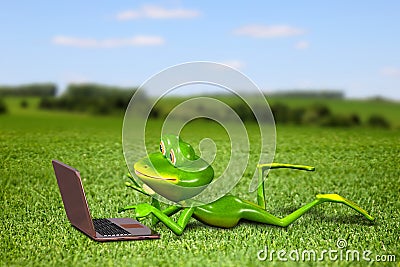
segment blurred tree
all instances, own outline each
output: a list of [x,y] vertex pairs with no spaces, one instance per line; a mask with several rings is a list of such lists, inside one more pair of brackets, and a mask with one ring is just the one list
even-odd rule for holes
[[280,103],[277,103],[273,105],[272,104],[271,109],[276,123],[285,123],[289,122],[290,114],[290,110],[288,106],[284,104]]
[[380,115],[371,115],[368,120],[368,125],[372,127],[387,128],[391,127],[390,126],[389,122],[382,116]]
[[0,114],[4,114],[8,112],[8,109],[3,99],[1,97],[0,100]]
[[25,99],[23,99],[20,103],[20,107],[24,109],[28,108],[29,104],[27,100]]

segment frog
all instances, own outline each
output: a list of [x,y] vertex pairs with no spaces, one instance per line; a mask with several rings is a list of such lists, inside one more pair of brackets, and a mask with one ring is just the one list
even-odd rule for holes
[[[138,220],[151,216],[153,226],[160,222],[177,235],[182,235],[189,221],[193,218],[202,223],[209,226],[228,229],[237,226],[242,220],[281,227],[287,227],[315,206],[325,202],[332,202],[346,205],[362,215],[369,221],[375,221],[373,217],[365,210],[355,203],[337,194],[317,194],[314,200],[296,210],[285,217],[281,218],[273,215],[267,211],[267,206],[264,181],[270,170],[283,168],[307,171],[314,171],[316,167],[284,163],[257,164],[258,177],[257,204],[228,193],[210,203],[191,204],[190,200],[202,192],[214,180],[214,171],[211,165],[196,154],[192,146],[176,135],[167,134],[161,136],[159,151],[151,153],[134,163],[133,167],[135,176],[141,181],[142,185],[135,180],[133,176],[129,175],[131,182],[126,182],[126,185],[141,193],[151,197],[151,203],[141,203],[120,208],[120,212],[134,210],[135,216]],[[172,205],[162,209],[157,194],[171,201]],[[180,212],[179,216],[176,221],[171,216]]]

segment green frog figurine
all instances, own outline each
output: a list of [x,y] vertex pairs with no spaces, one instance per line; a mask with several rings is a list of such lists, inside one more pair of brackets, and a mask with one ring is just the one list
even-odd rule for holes
[[[179,136],[171,135],[165,135],[161,137],[160,151],[151,154],[135,163],[134,167],[135,175],[146,185],[142,187],[131,177],[132,183],[127,183],[128,186],[144,194],[151,196],[154,192],[178,205],[172,205],[161,211],[159,201],[152,196],[152,204],[144,203],[123,207],[120,211],[134,209],[135,215],[138,219],[153,215],[153,224],[161,222],[177,235],[181,235],[190,219],[193,218],[205,224],[216,227],[229,228],[236,226],[242,219],[254,222],[285,227],[289,225],[313,207],[324,202],[333,202],[345,204],[366,217],[370,222],[375,219],[366,211],[353,202],[336,194],[318,194],[314,200],[283,218],[279,218],[266,211],[264,185],[263,181],[264,171],[269,169],[286,168],[310,171],[315,171],[314,167],[309,166],[275,163],[258,165],[259,186],[257,193],[257,204],[242,199],[233,195],[228,194],[208,204],[182,205],[177,204],[183,201],[190,204],[190,199],[203,191],[212,181],[214,177],[213,167],[196,155],[192,146],[182,140]],[[179,218],[175,222],[170,216],[181,211]]]

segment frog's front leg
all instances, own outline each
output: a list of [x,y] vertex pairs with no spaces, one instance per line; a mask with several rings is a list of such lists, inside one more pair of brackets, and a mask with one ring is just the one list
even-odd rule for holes
[[[177,235],[181,235],[183,232],[188,222],[192,216],[195,208],[193,207],[183,209],[181,214],[177,222],[173,221],[170,217],[162,211],[147,203],[141,203],[143,204],[134,205],[125,207],[124,210],[135,209],[135,213],[137,218],[142,218],[152,214],[159,220],[163,223],[171,230]],[[176,208],[180,209],[177,207],[168,209],[168,214],[169,212],[173,213],[177,212]]]
[[[161,207],[159,202],[156,198],[152,197],[151,200],[151,205],[156,208],[160,210],[161,210]],[[157,217],[153,216],[152,215],[151,224],[152,226],[156,225],[158,222],[158,221]]]
[[[176,206],[170,206],[163,210],[160,209],[162,208],[157,208],[160,210],[166,215],[169,216],[173,215],[178,212],[182,209],[182,207]],[[153,226],[157,224],[159,221],[159,219],[155,216],[153,216],[152,220],[152,224]],[[153,206],[155,206],[154,204]]]

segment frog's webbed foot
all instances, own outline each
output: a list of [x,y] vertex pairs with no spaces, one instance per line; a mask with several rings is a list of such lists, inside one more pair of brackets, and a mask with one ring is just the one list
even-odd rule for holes
[[346,205],[360,213],[365,216],[368,220],[372,221],[375,219],[370,215],[363,209],[353,202],[339,195],[335,194],[318,194],[315,200],[309,203],[295,211],[291,214],[282,219],[281,220],[281,225],[279,226],[283,226],[286,227],[313,207],[319,204],[326,202],[332,202],[341,203]]
[[372,221],[375,219],[370,215],[369,215],[367,211],[360,207],[355,203],[337,194],[318,194],[316,197],[316,199],[321,201],[321,203],[324,202],[335,202],[344,204],[355,210],[366,217],[368,220]]
[[127,205],[129,206],[122,207],[118,209],[119,214],[120,213],[128,210],[135,209],[136,205]]
[[120,212],[133,209],[135,213],[135,218],[142,218],[146,217],[151,214],[151,213],[154,208],[153,206],[147,203],[141,203],[141,204],[126,206],[118,210],[120,211]]

